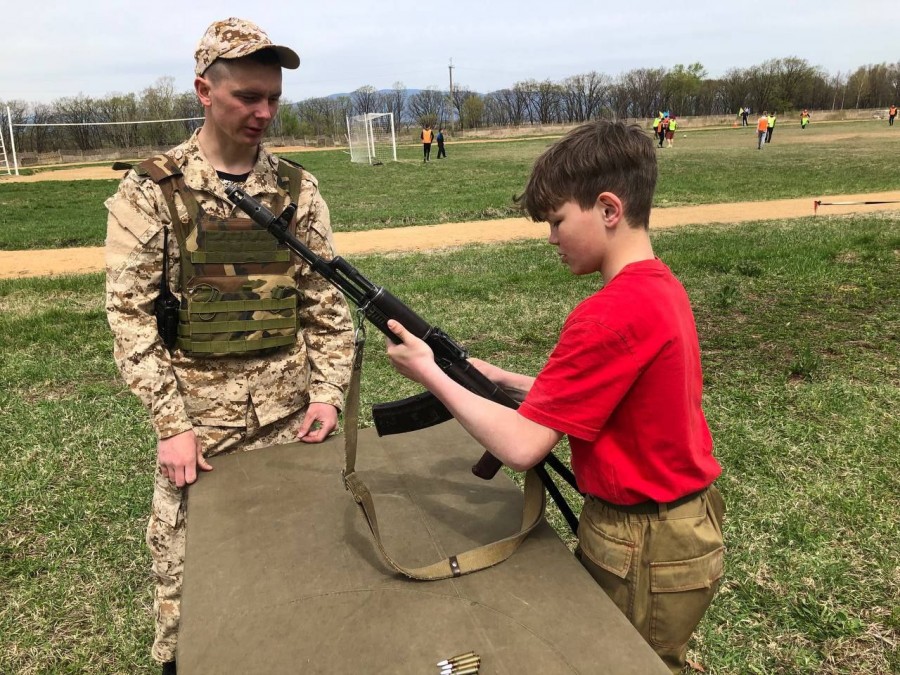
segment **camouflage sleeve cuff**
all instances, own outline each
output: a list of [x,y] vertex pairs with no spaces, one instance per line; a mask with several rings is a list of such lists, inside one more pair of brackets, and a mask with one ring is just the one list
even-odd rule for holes
[[344,399],[343,391],[338,387],[332,384],[319,382],[311,384],[309,390],[310,402],[323,403],[330,404],[340,411],[343,409]]
[[174,419],[169,416],[164,419],[153,419],[152,423],[158,439],[163,440],[179,434],[193,429],[191,422],[185,417],[182,419]]

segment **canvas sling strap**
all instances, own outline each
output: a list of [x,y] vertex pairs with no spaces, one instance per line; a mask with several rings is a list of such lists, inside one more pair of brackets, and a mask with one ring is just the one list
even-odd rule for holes
[[342,474],[346,489],[350,491],[362,511],[381,556],[396,571],[412,579],[427,581],[440,580],[463,575],[493,566],[509,558],[543,517],[546,501],[543,485],[534,470],[529,470],[525,476],[522,522],[520,530],[511,536],[449,557],[429,565],[418,567],[405,567],[394,560],[387,552],[382,542],[377,520],[374,501],[368,488],[355,471],[357,449],[358,419],[360,400],[360,380],[365,342],[364,317],[360,314],[358,319],[351,379],[348,390],[344,415],[345,431],[345,467]]

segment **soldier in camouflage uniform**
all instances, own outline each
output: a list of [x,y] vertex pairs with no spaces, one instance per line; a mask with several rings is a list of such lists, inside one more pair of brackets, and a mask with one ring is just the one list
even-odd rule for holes
[[[293,441],[321,442],[335,429],[349,376],[352,351],[352,323],[345,299],[327,282],[265,232],[255,228],[225,197],[225,183],[235,182],[274,212],[280,212],[292,198],[298,203],[294,233],[326,260],[334,256],[329,214],[314,177],[297,166],[285,177],[281,162],[262,147],[261,140],[276,111],[281,92],[282,68],[297,68],[300,60],[292,50],[274,45],[260,28],[249,22],[233,18],[210,25],[196,51],[196,92],[205,110],[205,125],[183,144],[128,173],[107,205],[109,211],[106,250],[108,320],[114,334],[114,356],[123,378],[148,409],[158,441],[158,457],[147,541],[151,551],[156,587],[154,602],[156,633],[152,654],[166,673],[174,673],[184,552],[186,487],[211,468],[205,459],[216,454]],[[169,285],[181,301],[177,345],[169,351],[160,339],[153,311],[154,299],[159,293],[164,253],[171,262]],[[237,238],[216,253],[216,233]],[[218,312],[199,312],[205,300]],[[164,228],[170,231],[167,251],[163,252]]]

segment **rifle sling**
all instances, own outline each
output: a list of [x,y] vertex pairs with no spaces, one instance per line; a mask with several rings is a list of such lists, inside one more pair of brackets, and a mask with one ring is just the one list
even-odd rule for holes
[[[350,491],[362,511],[380,554],[390,567],[409,578],[425,581],[440,580],[463,575],[493,566],[509,558],[531,531],[542,520],[546,504],[546,498],[543,486],[535,471],[529,469],[525,478],[522,522],[519,532],[500,540],[487,544],[421,567],[405,567],[394,560],[384,548],[379,531],[374,501],[368,488],[355,471],[357,450],[358,420],[360,401],[360,381],[365,339],[364,330],[358,328],[351,377],[344,414],[345,454],[345,467],[342,474],[346,489]],[[363,320],[360,316],[360,327]]]

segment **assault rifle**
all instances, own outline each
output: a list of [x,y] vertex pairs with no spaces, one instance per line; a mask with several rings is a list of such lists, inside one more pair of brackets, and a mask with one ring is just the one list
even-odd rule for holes
[[[352,301],[370,322],[395,343],[401,342],[386,325],[393,318],[431,347],[436,362],[449,377],[473,393],[513,409],[519,404],[500,387],[486,377],[469,362],[467,351],[436,326],[432,326],[387,290],[372,283],[340,256],[326,261],[302,243],[289,229],[297,208],[295,204],[290,203],[281,215],[277,216],[237,186],[229,186],[224,189],[229,199],[258,225],[267,230]],[[403,400],[373,406],[373,419],[379,436],[406,432],[428,427],[449,420],[453,414],[428,391]],[[535,469],[545,487],[567,521],[573,533],[577,533],[577,518],[546,470],[544,463],[548,464],[577,491],[574,477],[566,466],[551,452]],[[492,479],[503,464],[490,453],[486,452],[472,468],[473,474],[484,479]]]

